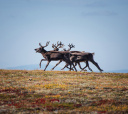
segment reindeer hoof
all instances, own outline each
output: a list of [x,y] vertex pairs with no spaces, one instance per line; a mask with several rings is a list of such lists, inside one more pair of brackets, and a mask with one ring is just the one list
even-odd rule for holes
[[103,70],[101,68],[100,72],[102,73]]

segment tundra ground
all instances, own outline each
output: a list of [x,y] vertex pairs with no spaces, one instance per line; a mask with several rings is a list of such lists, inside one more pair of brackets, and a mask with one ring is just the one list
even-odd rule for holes
[[107,114],[115,113],[122,114],[128,113],[128,73],[99,73],[91,72],[93,73],[88,72],[60,71],[48,71],[34,70],[30,71],[24,70],[0,70],[0,113],[21,114],[31,113],[36,114],[40,113],[38,114],[46,113],[44,114],[55,113],[59,113],[63,114],[70,113],[74,114],[77,113],[98,114],[102,113]]

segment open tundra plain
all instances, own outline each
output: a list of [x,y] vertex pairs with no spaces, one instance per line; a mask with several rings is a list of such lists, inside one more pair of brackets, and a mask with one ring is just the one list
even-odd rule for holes
[[48,71],[34,70],[30,71],[24,70],[0,70],[0,113],[15,114],[24,114],[28,113],[33,114],[40,114],[59,113],[63,114],[68,113],[77,114],[81,113],[98,114],[102,113],[109,114],[123,114],[128,113],[128,73],[105,73],[85,72],[63,71]]

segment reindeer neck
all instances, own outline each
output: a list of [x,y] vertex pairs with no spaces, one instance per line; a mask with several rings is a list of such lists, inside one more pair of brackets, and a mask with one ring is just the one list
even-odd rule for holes
[[48,51],[44,50],[40,53],[43,55],[45,55],[45,53],[48,53],[46,52]]

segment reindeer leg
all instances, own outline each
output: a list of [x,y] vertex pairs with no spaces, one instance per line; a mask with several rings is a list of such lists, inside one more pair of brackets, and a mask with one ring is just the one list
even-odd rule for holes
[[86,62],[86,66],[82,69],[84,70],[87,66],[88,68],[88,62],[86,60],[85,64]]
[[[69,69],[70,69],[69,67],[67,66],[70,64],[66,65],[65,66],[63,69],[66,67]],[[75,71],[74,70],[73,68],[75,67],[72,67],[71,66],[71,70]],[[75,66],[77,65],[76,61],[75,63]]]
[[100,72],[104,71],[99,67],[98,63],[96,63],[93,59],[91,60],[90,60],[100,71]]
[[[77,65],[77,62],[76,61],[74,65],[75,65],[75,69]],[[73,70],[74,67],[70,68],[74,71],[74,68]]]
[[77,72],[77,70],[74,64],[72,63],[73,66],[76,72]]
[[51,61],[48,61],[46,66],[44,70],[45,71],[47,67]]
[[[61,70],[63,70],[67,67],[69,69],[71,68],[67,66],[69,66],[68,62]],[[74,71],[73,67],[70,69]]]
[[[70,65],[70,68],[69,69],[70,69],[70,72],[72,70],[74,71],[74,69],[75,69],[76,72],[77,72],[76,65],[78,64],[75,62],[75,65],[74,65],[74,60],[76,58],[70,59],[71,60],[69,65]],[[72,65],[74,66],[72,67]],[[73,69],[73,68],[75,68]],[[68,67],[67,67],[68,68]]]
[[[70,59],[70,70],[74,68],[77,73],[77,70],[75,66],[78,65],[77,64],[75,61],[76,60],[77,56],[71,56]],[[73,65],[73,68],[71,68],[71,65]],[[74,61],[75,63],[75,64],[74,66]]]
[[[81,67],[80,62],[77,62],[78,65],[81,70],[81,72],[84,68]],[[87,71],[86,69],[85,71]]]
[[[69,71],[73,70],[72,69],[72,65],[71,62],[69,62],[70,68],[69,66]],[[74,63],[73,66],[74,68]]]
[[47,61],[45,59],[41,59],[40,64],[39,65],[41,69],[41,62],[43,61]]
[[85,64],[86,62],[86,66],[84,68],[83,67],[81,71],[84,71],[82,70],[87,71],[85,68],[88,66],[88,62],[86,60]]
[[88,61],[86,61],[86,66],[88,66],[88,68],[91,72],[92,70],[89,66]]
[[[90,71],[92,71],[92,70],[89,66],[88,61],[84,62],[86,63],[86,66],[80,71],[84,70],[87,66]],[[87,70],[86,69],[86,71],[87,71]]]
[[69,64],[69,71],[73,70],[72,69],[72,64],[76,71],[77,71],[74,64],[73,65],[73,61],[72,63],[70,60],[65,62],[67,63],[64,68],[67,67],[67,69]]
[[67,66],[68,67],[69,64],[67,64],[60,70],[64,70]]
[[63,61],[61,60],[50,70],[55,70],[53,69]]
[[[63,70],[67,67],[69,70],[71,68],[69,67],[67,66],[69,65],[71,65],[67,63],[61,70]],[[74,72],[74,68],[73,70],[74,67],[73,68],[72,66],[70,72],[72,69]],[[75,66],[74,63],[73,65]],[[75,68],[75,69],[76,69],[77,68]]]
[[75,62],[75,66],[77,66],[77,62]]
[[[71,62],[69,58],[70,57],[68,53],[68,55],[64,55],[64,56],[63,60],[67,63],[66,64],[61,70],[64,70],[67,66],[67,69],[69,64],[71,68],[70,62]],[[69,69],[71,69],[70,67]]]

